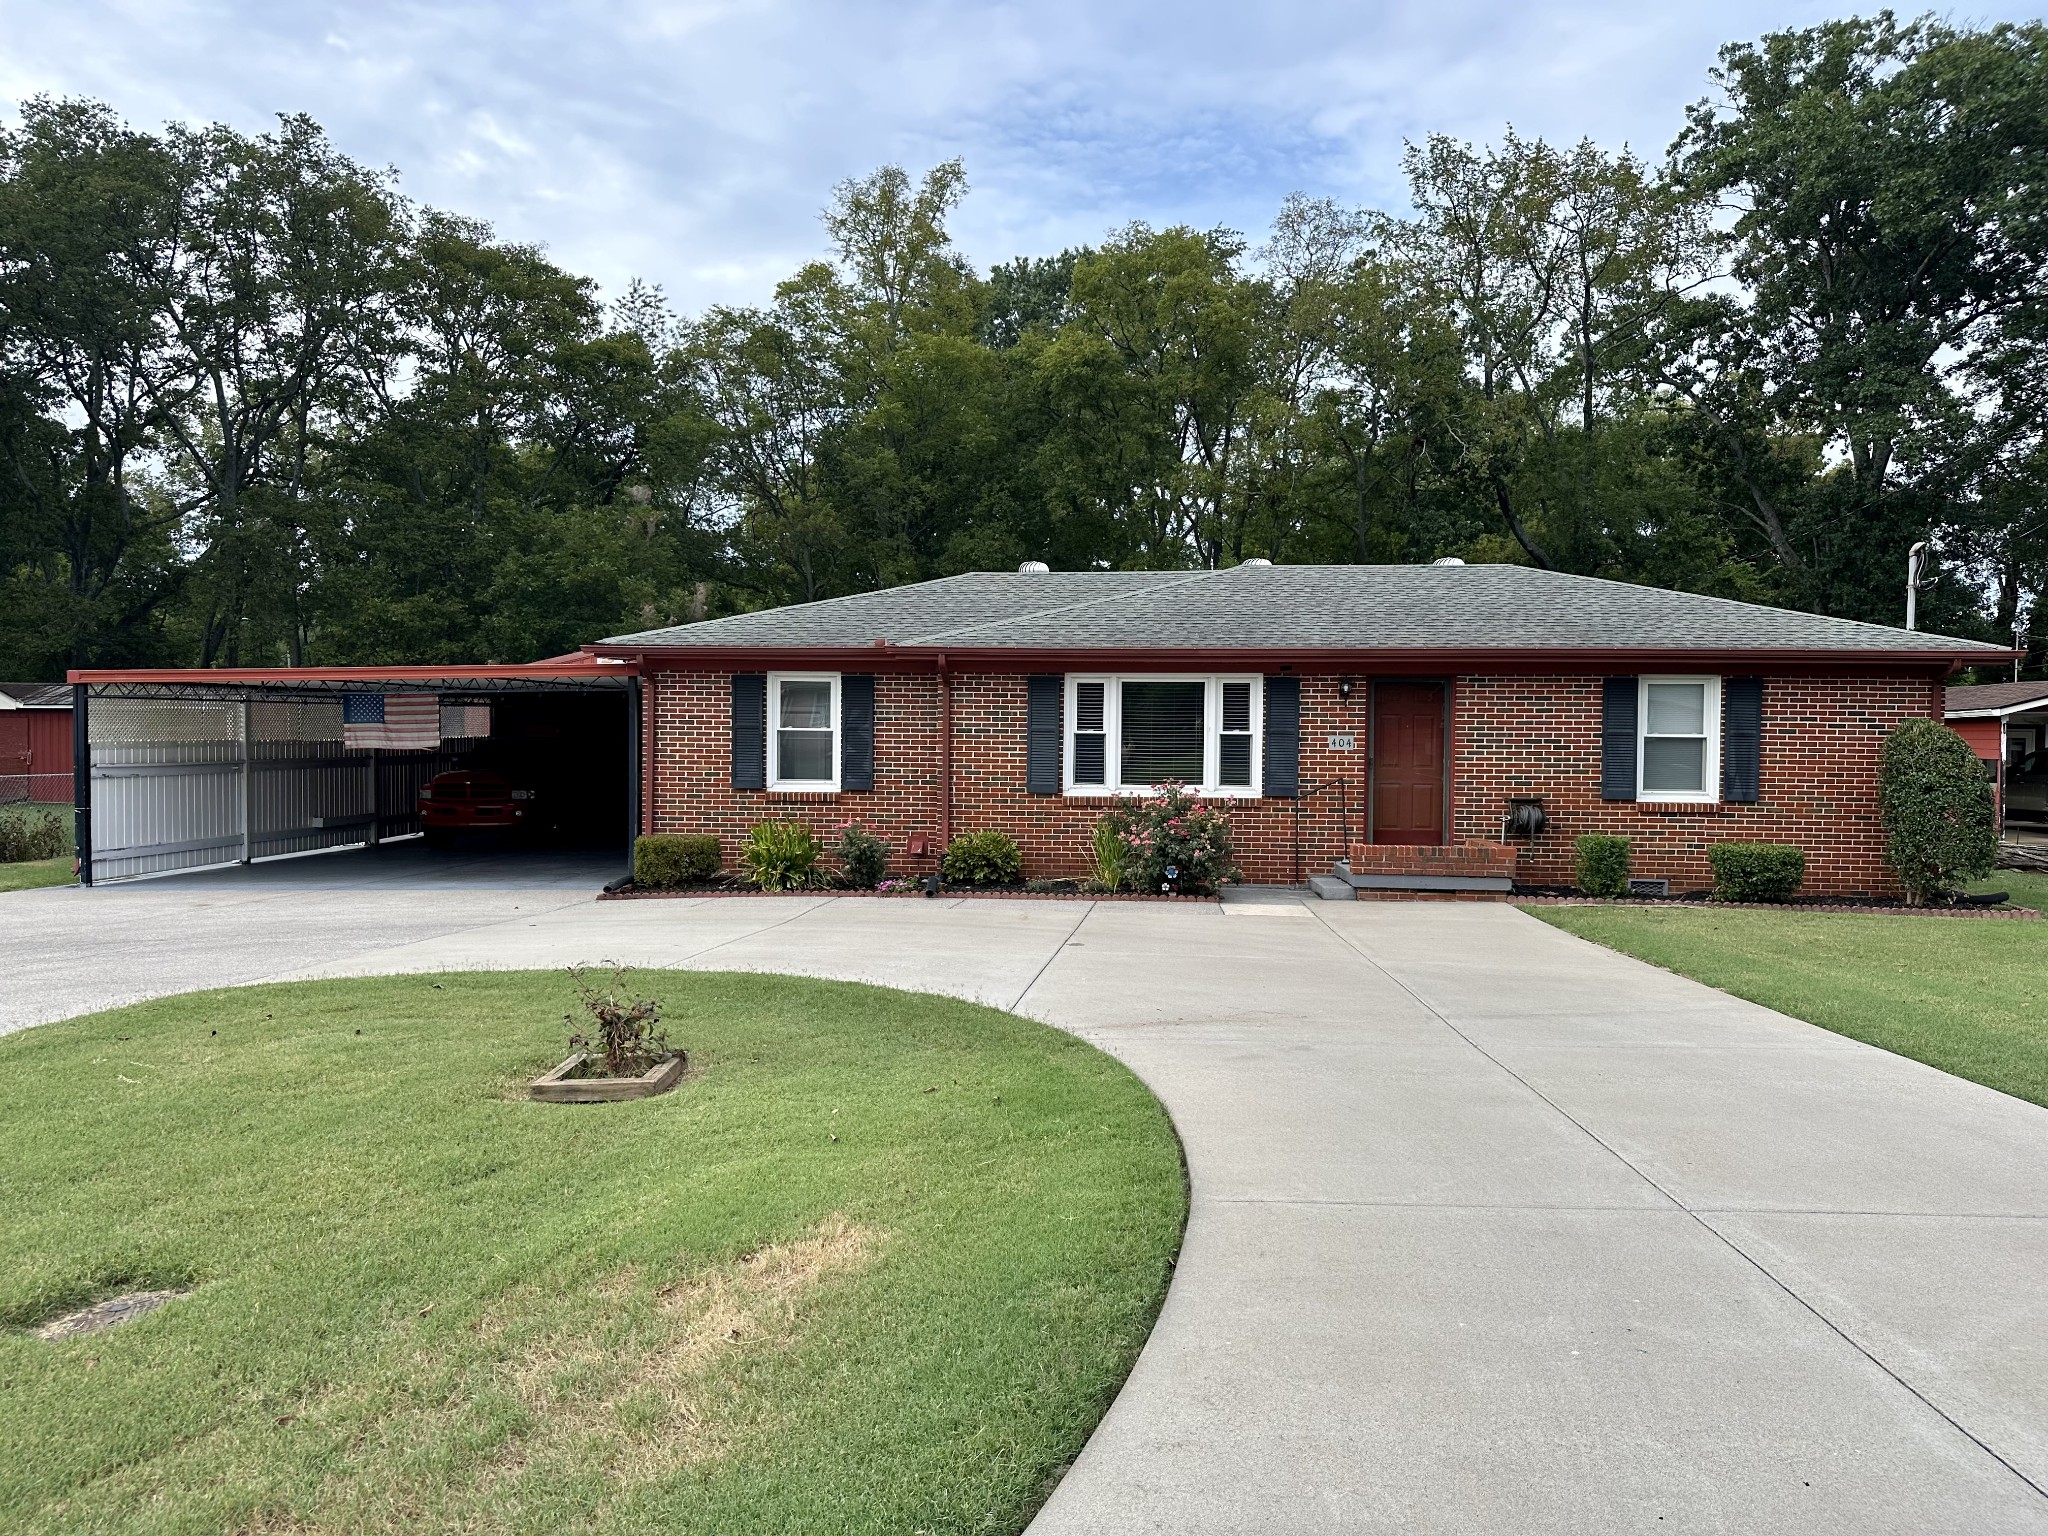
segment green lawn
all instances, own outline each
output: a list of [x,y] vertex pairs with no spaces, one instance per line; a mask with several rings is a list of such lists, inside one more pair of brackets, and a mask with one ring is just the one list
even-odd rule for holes
[[0,864],[0,892],[69,884],[74,880],[74,855],[67,854],[54,859]]
[[[1587,906],[1525,908],[1545,922],[1763,1005],[2039,1104],[2048,1101],[2048,922],[1735,910]],[[2030,905],[2040,897],[2021,895],[2021,877],[2006,873],[1987,885]]]
[[2048,874],[2009,870],[2001,870],[1986,878],[1972,883],[1966,888],[1975,893],[2006,892],[2012,905],[2029,907],[2048,914]]
[[[298,984],[192,995],[29,1030],[0,1041],[0,1528],[12,1532],[1010,1532],[1020,1529],[1113,1397],[1158,1311],[1185,1216],[1184,1171],[1165,1113],[1124,1068],[1071,1037],[1000,1012],[942,999],[802,979],[646,972],[632,986],[663,1001],[672,1037],[692,1051],[693,1078],[664,1098],[613,1106],[535,1105],[518,1086],[559,1057],[570,990],[559,973],[455,975]],[[193,1286],[166,1309],[99,1335],[46,1344],[28,1328],[117,1289]]]
[[[0,892],[67,884],[74,879],[74,855],[68,851],[56,858],[21,862],[0,862]],[[0,818],[25,819],[46,819],[56,823],[63,835],[63,846],[68,850],[72,847],[70,811],[68,807],[53,807],[38,805],[0,805]]]

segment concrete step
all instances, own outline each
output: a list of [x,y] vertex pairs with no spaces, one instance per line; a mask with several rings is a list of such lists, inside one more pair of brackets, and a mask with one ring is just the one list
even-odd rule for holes
[[1315,895],[1323,899],[1351,901],[1356,899],[1356,893],[1350,881],[1336,875],[1317,875],[1311,877],[1308,883]]

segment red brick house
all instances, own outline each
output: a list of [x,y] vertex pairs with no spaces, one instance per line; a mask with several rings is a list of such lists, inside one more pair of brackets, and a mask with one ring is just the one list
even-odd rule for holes
[[768,817],[806,819],[824,832],[856,820],[889,841],[899,868],[922,874],[954,835],[994,827],[1016,838],[1032,878],[1084,875],[1094,822],[1111,800],[1171,777],[1229,804],[1242,874],[1250,881],[1296,881],[1350,856],[1356,884],[1451,890],[1571,882],[1574,838],[1598,830],[1633,838],[1635,874],[1687,891],[1708,885],[1707,846],[1728,839],[1793,842],[1807,851],[1809,892],[1893,891],[1875,807],[1879,743],[1907,716],[1941,717],[1943,680],[1960,666],[2010,654],[1976,642],[1509,565],[1285,567],[1251,564],[1220,571],[983,573],[608,639],[586,650],[637,666],[643,685],[642,824],[652,832],[715,832],[732,853],[750,825]]

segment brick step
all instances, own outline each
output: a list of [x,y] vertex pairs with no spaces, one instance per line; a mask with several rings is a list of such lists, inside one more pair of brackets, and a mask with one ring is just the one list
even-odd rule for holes
[[1350,857],[1335,864],[1334,875],[1350,884],[1358,892],[1421,892],[1455,894],[1474,893],[1498,894],[1512,891],[1519,849],[1508,845],[1475,841],[1454,845],[1432,846],[1369,844],[1351,844]]

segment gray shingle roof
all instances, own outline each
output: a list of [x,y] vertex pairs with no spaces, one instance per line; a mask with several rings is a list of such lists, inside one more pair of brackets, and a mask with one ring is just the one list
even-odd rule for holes
[[1511,564],[1454,566],[1242,566],[1218,571],[975,573],[881,591],[613,637],[604,647],[793,650],[862,647],[875,642],[954,649],[1449,650],[1571,649],[1967,653],[1998,650],[1982,643]]

